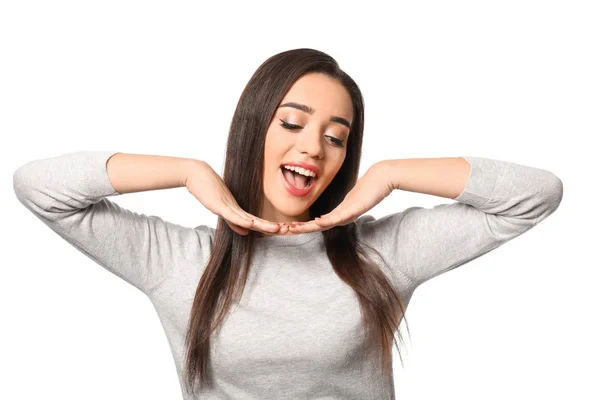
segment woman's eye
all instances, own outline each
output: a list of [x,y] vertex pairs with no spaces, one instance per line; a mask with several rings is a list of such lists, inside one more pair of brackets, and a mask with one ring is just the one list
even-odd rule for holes
[[303,127],[296,125],[290,124],[285,121],[281,119],[280,120],[282,123],[280,125],[285,128],[288,129],[295,130],[300,129]]
[[[279,119],[281,122],[281,126],[287,129],[294,130],[302,129],[302,127],[297,125],[287,123],[287,122],[281,119]],[[344,148],[343,141],[332,136],[326,136],[329,140],[337,146]]]
[[328,138],[335,144],[340,147],[344,147],[343,142],[343,141],[334,137],[330,136],[325,136]]

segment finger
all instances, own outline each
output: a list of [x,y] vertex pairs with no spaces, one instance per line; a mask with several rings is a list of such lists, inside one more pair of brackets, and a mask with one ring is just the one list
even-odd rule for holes
[[251,229],[257,231],[271,233],[275,233],[279,231],[280,227],[278,223],[270,221],[265,220],[249,213],[244,210],[240,207],[238,203],[233,200],[233,201],[225,203],[232,212],[249,221],[252,221],[252,225],[242,224],[245,228],[247,225]]
[[235,214],[240,218],[248,222],[242,223],[235,222],[239,220],[231,221],[245,228],[248,228],[256,231],[270,233],[276,233],[279,231],[280,227],[278,223],[267,221],[246,212],[238,206],[234,205],[229,205],[228,207],[232,215]]
[[344,226],[355,220],[360,213],[358,207],[348,207],[344,209],[335,209],[332,213],[324,215],[323,217],[316,220],[320,226],[328,226],[332,225],[337,226]]
[[255,218],[251,218],[253,217],[249,215],[236,204],[234,205],[228,205],[230,209],[241,217],[248,220],[249,221],[251,221]]
[[268,221],[263,219],[249,214],[254,220],[254,224],[252,229],[265,232],[271,233],[275,233],[279,231],[281,227],[278,222]]
[[315,222],[321,225],[326,226],[330,225],[335,221],[336,221],[340,213],[344,212],[349,206],[347,201],[342,201],[340,204],[328,213],[319,216],[315,218]]
[[[236,213],[234,209],[228,206],[220,213],[221,217],[225,219],[228,224],[236,225],[241,228],[246,230],[251,228],[253,224],[253,221],[243,217]],[[233,227],[231,228],[236,230]]]
[[294,233],[306,233],[325,230],[324,228],[316,224],[314,220],[310,221],[295,225],[290,225],[290,226],[289,230]]
[[277,222],[269,221],[247,212],[240,207],[238,206],[234,206],[236,207],[232,207],[234,211],[238,213],[244,217],[245,218],[255,221],[255,225],[259,226],[259,224],[271,225],[278,228],[279,224]]
[[278,223],[267,221],[260,219],[255,219],[253,225],[251,229],[262,232],[272,233],[276,233],[280,231],[281,227]]
[[236,204],[229,205],[229,206],[232,211],[240,216],[245,219],[253,222],[252,226],[256,227],[260,226],[259,224],[261,220],[261,219],[245,211],[236,203]]
[[243,236],[245,236],[249,234],[249,230],[238,226],[234,224],[233,224],[226,220],[227,225],[235,232]]
[[313,221],[316,227],[322,230],[326,230],[339,225],[343,225],[343,216],[342,211],[337,211],[322,217],[318,217]]
[[328,226],[335,225],[338,220],[339,220],[339,216],[343,211],[344,210],[338,207],[329,213],[320,216],[315,218],[315,223],[316,223],[320,226]]
[[347,218],[348,212],[345,210],[340,210],[336,212],[325,216],[317,220],[320,226],[336,226],[343,225]]
[[283,225],[278,233],[282,235],[284,235],[290,232],[290,228],[289,224],[285,224],[287,225]]

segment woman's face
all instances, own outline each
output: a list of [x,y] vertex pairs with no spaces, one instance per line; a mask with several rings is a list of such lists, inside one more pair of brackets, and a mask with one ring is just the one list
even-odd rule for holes
[[[264,204],[260,217],[267,220],[277,222],[309,221],[309,208],[331,182],[339,170],[345,159],[350,128],[353,121],[353,113],[351,97],[344,87],[338,82],[321,73],[309,73],[298,79],[283,98],[268,128],[265,141],[264,166],[263,170]],[[294,170],[294,164],[304,165],[304,169],[298,169],[294,172],[282,167],[286,165]],[[306,174],[313,175],[306,187],[307,179]]]

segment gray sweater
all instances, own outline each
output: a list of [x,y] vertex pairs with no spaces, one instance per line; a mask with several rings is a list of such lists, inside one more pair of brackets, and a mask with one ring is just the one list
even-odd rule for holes
[[[214,379],[213,389],[202,391],[199,399],[323,399],[357,400],[394,398],[394,384],[380,375],[377,363],[361,357],[360,348],[362,333],[361,316],[355,292],[336,276],[327,257],[321,231],[291,236],[271,236],[258,239],[255,258],[241,302],[233,307],[221,330],[211,340],[210,371]],[[96,263],[131,284],[149,297],[165,330],[183,389],[184,341],[192,301],[211,248],[215,229],[208,226],[187,227],[123,208],[106,197],[119,195],[109,181],[105,163],[117,151],[80,151],[51,158],[29,161],[14,172],[14,190],[20,202],[51,229]],[[529,230],[553,213],[561,202],[563,190],[561,179],[549,171],[504,161],[477,157],[462,157],[470,163],[471,171],[466,187],[453,203],[440,204],[431,208],[413,207],[378,219],[366,214],[355,219],[357,238],[378,250],[389,267],[372,254],[403,299],[406,307],[417,285],[481,256]],[[183,399],[192,398],[182,390]]]

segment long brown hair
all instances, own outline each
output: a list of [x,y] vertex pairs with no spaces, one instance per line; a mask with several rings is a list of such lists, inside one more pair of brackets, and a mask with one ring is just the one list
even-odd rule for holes
[[[357,182],[361,155],[364,120],[364,106],[362,94],[354,80],[340,69],[335,59],[319,50],[302,48],[282,52],[267,59],[253,74],[242,93],[233,116],[228,137],[223,180],[241,208],[254,215],[260,215],[263,197],[263,163],[266,131],[282,99],[297,79],[307,73],[318,72],[335,79],[343,85],[351,96],[353,107],[353,119],[344,162],[334,179],[309,209],[311,218],[330,212],[340,203]],[[252,231],[246,236],[237,234],[219,217],[207,266],[197,287],[191,311],[186,339],[186,388],[193,387],[195,379],[200,378],[200,387],[208,380],[207,364],[209,353],[209,338],[222,322],[232,304],[241,298],[249,271],[257,232]],[[383,355],[382,368],[385,375],[391,380],[392,339],[400,353],[394,335],[405,313],[404,304],[378,265],[370,260],[362,246],[370,247],[357,242],[353,223],[343,226],[337,226],[322,232],[328,257],[337,275],[355,291],[359,300],[367,348],[378,348]]]

